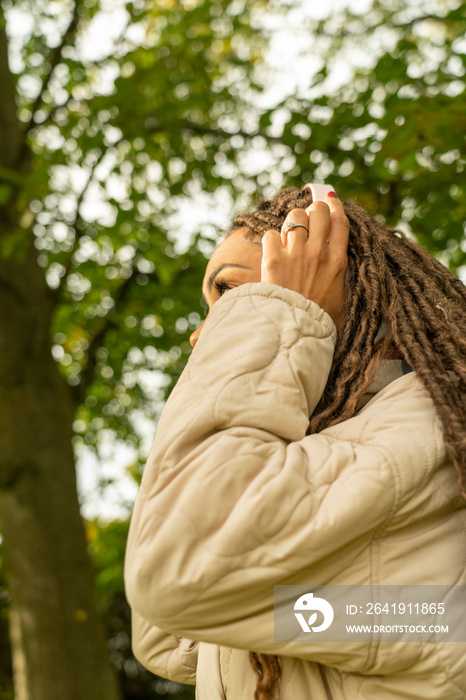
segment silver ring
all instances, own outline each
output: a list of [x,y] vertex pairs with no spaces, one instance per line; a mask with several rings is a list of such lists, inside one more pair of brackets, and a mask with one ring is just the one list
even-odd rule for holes
[[294,228],[300,227],[305,228],[307,233],[309,233],[309,229],[306,225],[298,223],[292,221],[288,221],[286,222],[285,222],[282,229],[285,234],[288,234],[289,231]]

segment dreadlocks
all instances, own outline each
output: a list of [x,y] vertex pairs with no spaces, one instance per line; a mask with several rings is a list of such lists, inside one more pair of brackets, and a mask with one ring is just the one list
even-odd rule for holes
[[[350,226],[346,299],[343,309],[343,321],[339,329],[333,362],[325,390],[310,420],[309,433],[314,433],[351,417],[356,413],[358,401],[372,381],[383,358],[397,351],[415,372],[431,397],[442,425],[446,449],[458,474],[458,488],[461,496],[466,499],[466,416],[465,405],[466,383],[466,287],[440,263],[398,230],[390,228],[372,217],[354,202],[343,202]],[[249,230],[248,237],[259,240],[268,229],[280,229],[287,215],[293,208],[307,208],[312,201],[312,194],[306,189],[286,188],[273,199],[261,201],[253,212],[235,217],[229,232],[246,226]],[[281,675],[278,657],[250,652],[250,660],[258,678],[254,700],[274,700],[273,691]],[[387,326],[381,342],[374,343],[383,321]]]

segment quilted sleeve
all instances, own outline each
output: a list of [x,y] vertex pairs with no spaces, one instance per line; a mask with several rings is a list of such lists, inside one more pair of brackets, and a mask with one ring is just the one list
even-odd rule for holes
[[198,650],[198,642],[176,636],[151,625],[133,609],[132,614],[132,626],[133,652],[142,665],[156,675],[181,683],[194,685],[196,681],[196,674]]
[[335,578],[367,544],[367,539],[386,521],[392,511],[394,494],[391,471],[377,449],[328,439],[321,434],[306,436],[308,421],[324,389],[332,361],[336,334],[332,320],[322,309],[299,294],[272,284],[246,284],[228,292],[214,305],[190,359],[163,412],[136,502],[128,540],[125,571],[127,597],[133,609],[150,623],[180,635],[208,642],[271,653],[283,653],[321,661],[353,671],[363,669],[367,656],[367,648],[320,648],[314,643],[294,645],[293,651],[273,642],[273,586],[284,583],[307,584],[311,580],[324,584]]

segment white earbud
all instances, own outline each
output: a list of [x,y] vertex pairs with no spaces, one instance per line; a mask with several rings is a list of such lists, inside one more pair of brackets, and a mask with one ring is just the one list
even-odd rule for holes
[[313,201],[325,201],[326,195],[330,192],[335,192],[335,190],[332,186],[323,184],[317,184],[314,183],[310,184],[306,184],[303,189],[310,189],[313,197]]

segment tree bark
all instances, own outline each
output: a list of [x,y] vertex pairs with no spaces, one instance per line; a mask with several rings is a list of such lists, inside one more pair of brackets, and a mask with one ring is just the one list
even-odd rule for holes
[[9,70],[8,59],[8,51],[4,16],[0,6],[0,94],[2,97],[2,105],[0,111],[0,153],[1,167],[13,167],[16,162],[21,146],[21,130],[16,115],[15,92],[13,80]]
[[[106,646],[105,637],[97,609],[91,569],[77,495],[72,439],[72,424],[76,408],[71,391],[51,355],[50,324],[56,301],[38,264],[32,232],[20,228],[16,195],[14,190],[0,212],[0,423],[0,518],[6,562],[6,575],[11,597],[11,620],[10,627],[16,700],[118,700],[121,696]],[[25,149],[24,134],[16,120],[13,79],[8,70],[4,22],[0,11],[0,93],[2,97],[0,116],[0,170],[26,172],[25,161],[18,156]]]
[[49,331],[53,303],[31,244],[23,259],[0,260],[0,448],[0,519],[4,543],[7,579],[11,596],[11,636],[16,700],[116,700],[119,695],[97,610],[83,526],[79,511],[72,444],[72,423],[75,409],[70,390],[51,357]]

